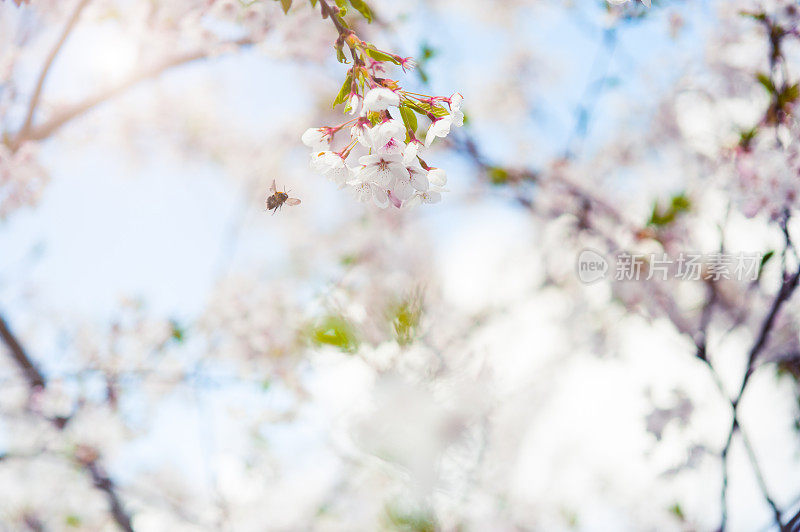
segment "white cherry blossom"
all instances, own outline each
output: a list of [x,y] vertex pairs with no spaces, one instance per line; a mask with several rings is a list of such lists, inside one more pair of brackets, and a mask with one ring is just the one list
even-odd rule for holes
[[329,151],[323,151],[316,154],[312,157],[311,165],[314,170],[320,173],[338,185],[343,186],[350,177],[351,172],[345,163],[344,159],[337,153]]
[[357,179],[361,182],[369,182],[374,183],[383,187],[390,187],[394,183],[396,179],[404,177],[407,173],[406,167],[403,165],[402,156],[398,153],[389,153],[385,154],[376,154],[363,156],[358,160],[362,166],[357,173]]
[[398,93],[389,89],[381,87],[377,87],[367,92],[364,98],[362,113],[381,111],[389,109],[391,107],[397,107],[400,103],[400,97]]
[[406,129],[402,121],[394,119],[389,119],[373,127],[370,132],[373,147],[381,153],[396,153],[400,152],[404,149],[405,145],[404,141],[406,133]]
[[386,208],[389,204],[389,199],[387,190],[373,183],[367,182],[357,182],[353,184],[353,190],[358,201],[366,203],[372,201],[379,207]]
[[426,135],[425,142],[425,146],[429,147],[436,137],[445,138],[450,132],[451,127],[453,123],[452,117],[449,115],[444,117],[436,118],[431,125]]
[[301,137],[301,141],[310,148],[317,150],[325,150],[330,146],[331,136],[331,128],[324,127],[322,128],[310,128],[305,131]]

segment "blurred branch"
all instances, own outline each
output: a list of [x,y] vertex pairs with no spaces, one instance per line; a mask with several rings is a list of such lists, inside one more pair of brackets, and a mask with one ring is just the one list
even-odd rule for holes
[[787,523],[785,526],[785,530],[789,532],[796,532],[800,531],[800,509]]
[[[12,359],[22,371],[28,382],[29,388],[32,394],[44,391],[47,385],[42,372],[29,356],[16,336],[11,330],[6,320],[0,314],[0,338],[6,346]],[[121,530],[132,532],[131,519],[124,509],[114,483],[99,464],[97,455],[80,461],[84,468],[90,475],[96,488],[104,492],[109,500],[111,514]],[[63,431],[70,418],[58,417],[51,418],[44,416],[57,431]]]
[[23,373],[28,383],[29,388],[33,391],[44,389],[46,385],[45,378],[36,365],[29,356],[15,335],[11,330],[7,322],[4,317],[0,314],[0,338],[6,346],[12,358]]
[[24,123],[18,134],[13,147],[17,148],[27,137],[32,125],[36,111],[40,101],[46,79],[54,61],[72,31],[77,23],[81,13],[91,0],[79,0],[72,14],[65,25],[55,45],[51,50],[47,57],[38,77],[33,94],[29,103]]
[[[766,345],[770,334],[774,327],[778,313],[785,303],[790,299],[797,287],[800,280],[800,269],[792,275],[788,275],[784,265],[782,285],[774,299],[769,312],[762,323],[755,342],[750,350],[744,376],[736,397],[731,400],[733,415],[731,426],[722,452],[723,466],[723,475],[722,494],[723,512],[720,530],[725,530],[727,515],[726,505],[728,469],[728,455],[734,434],[741,429],[737,414],[738,407],[750,379],[755,370],[755,364],[758,357]],[[781,512],[772,498],[768,493],[764,479],[757,462],[753,449],[745,439],[745,445],[749,460],[754,466],[754,471],[762,493],[773,513],[775,523],[780,530],[787,530],[782,523]]]
[[94,486],[105,493],[107,497],[112,515],[119,528],[127,532],[133,532],[130,516],[126,512],[118,495],[113,481],[106,473],[96,460],[91,460],[84,464],[84,468],[88,471],[94,483]]
[[[16,145],[27,140],[42,140],[48,138],[65,124],[77,118],[99,105],[117,96],[141,82],[157,77],[169,69],[209,57],[210,53],[208,50],[197,50],[167,58],[155,65],[135,73],[127,79],[88,98],[63,110],[45,123],[32,128],[24,135],[20,135]],[[226,44],[238,47],[251,45],[254,41],[249,38],[243,38]]]

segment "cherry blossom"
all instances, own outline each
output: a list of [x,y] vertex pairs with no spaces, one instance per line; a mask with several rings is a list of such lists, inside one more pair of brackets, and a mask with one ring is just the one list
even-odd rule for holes
[[[381,206],[390,205],[400,207],[412,197],[413,191],[428,191],[427,164],[418,154],[420,143],[417,139],[418,116],[432,121],[431,126],[426,133],[424,145],[429,148],[435,138],[444,138],[450,133],[452,126],[461,127],[465,121],[462,109],[463,97],[459,92],[448,97],[431,96],[403,90],[398,81],[384,77],[390,64],[398,65],[405,73],[417,65],[412,57],[403,57],[380,50],[360,40],[354,32],[346,30],[335,12],[325,4],[321,7],[324,15],[332,18],[339,34],[335,46],[339,52],[340,63],[346,60],[345,42],[354,65],[347,71],[347,77],[333,105],[344,104],[344,112],[358,117],[340,125],[306,130],[302,138],[303,143],[315,150],[325,151],[341,129],[349,126],[350,140],[342,152],[345,165],[332,160],[337,172],[346,173],[348,157],[359,157],[359,164],[345,182],[349,185],[360,187],[358,198],[377,197],[376,203]],[[312,158],[312,168],[326,176],[332,171],[326,155],[321,162],[314,162],[319,158],[315,154]],[[383,201],[383,191],[376,196],[366,186],[367,182],[387,188],[389,201]],[[360,148],[366,148],[366,157]],[[336,182],[343,181],[340,175]]]
[[392,107],[398,107],[400,103],[400,97],[398,93],[386,88],[379,87],[369,90],[364,97],[363,113],[382,111],[386,110]]
[[341,186],[345,184],[350,177],[351,172],[344,159],[340,154],[328,151],[322,151],[313,156],[311,164],[316,171],[328,178],[336,184]]
[[407,172],[402,160],[402,156],[398,153],[384,153],[363,156],[358,160],[362,167],[357,171],[356,178],[359,182],[371,182],[381,186],[390,188],[396,179],[404,176]]

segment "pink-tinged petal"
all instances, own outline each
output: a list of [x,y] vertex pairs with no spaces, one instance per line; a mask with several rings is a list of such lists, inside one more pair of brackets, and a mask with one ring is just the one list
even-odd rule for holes
[[388,191],[388,196],[389,200],[396,208],[400,208],[402,205],[402,200],[397,197],[392,191]]

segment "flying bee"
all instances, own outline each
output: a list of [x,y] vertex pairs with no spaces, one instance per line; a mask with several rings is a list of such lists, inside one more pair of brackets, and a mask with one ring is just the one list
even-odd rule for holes
[[300,204],[302,200],[295,198],[290,198],[285,190],[282,192],[276,190],[275,180],[273,180],[270,189],[271,195],[267,197],[266,205],[268,210],[273,210],[273,215],[286,203],[287,205],[292,206]]

